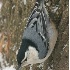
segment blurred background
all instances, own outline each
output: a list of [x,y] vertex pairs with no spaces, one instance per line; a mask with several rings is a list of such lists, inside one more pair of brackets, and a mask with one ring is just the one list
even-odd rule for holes
[[[33,7],[35,3],[35,0],[0,0],[0,70],[4,70],[2,69],[5,68],[5,67],[13,65],[16,69],[17,65],[16,56],[17,55],[18,49],[20,46],[21,42],[24,29],[25,26],[27,22],[26,22],[31,12],[31,10]],[[68,70],[69,68],[69,38],[68,40],[69,36],[69,1],[67,0],[45,0],[46,9],[48,10],[49,16],[52,21],[56,26],[58,33],[58,39],[52,54],[51,55],[44,63],[40,64],[35,64],[37,65],[23,67],[22,70]]]

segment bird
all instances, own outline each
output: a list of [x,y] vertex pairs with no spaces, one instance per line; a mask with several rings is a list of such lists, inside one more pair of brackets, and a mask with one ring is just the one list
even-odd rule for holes
[[34,64],[41,63],[48,59],[48,58],[51,54],[53,50],[57,40],[58,34],[57,30],[53,22],[50,20],[49,15],[44,3],[46,1],[44,0],[36,0],[35,4],[29,17],[27,21],[27,23],[23,33],[21,46],[20,47],[18,51],[17,57],[18,67],[19,68],[23,66],[26,66],[30,64]]

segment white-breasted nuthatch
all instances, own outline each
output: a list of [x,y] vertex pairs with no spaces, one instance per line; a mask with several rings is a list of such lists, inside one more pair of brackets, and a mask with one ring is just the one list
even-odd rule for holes
[[17,56],[17,61],[20,68],[21,64],[24,66],[31,64],[42,63],[43,62],[49,57],[53,50],[56,42],[57,40],[57,31],[54,24],[52,23],[50,23],[49,17],[46,9],[44,4],[44,0],[37,0],[30,16],[27,23],[26,28],[24,31],[23,36],[22,42],[19,50]]

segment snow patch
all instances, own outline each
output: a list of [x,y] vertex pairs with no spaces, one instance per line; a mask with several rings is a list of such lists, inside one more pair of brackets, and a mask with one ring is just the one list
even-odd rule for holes
[[58,11],[58,6],[54,6],[53,8],[52,6],[52,12],[55,13],[56,13],[57,9]]
[[0,63],[1,67],[0,70],[16,70],[14,67],[14,65],[9,66],[9,62],[8,64],[7,62],[3,56],[2,52],[1,54],[0,52]]
[[43,69],[44,63],[42,63],[38,66],[36,67]]
[[0,9],[1,9],[3,4],[2,3],[1,1],[0,3]]
[[18,49],[16,52],[16,56],[18,53]]
[[69,45],[65,44],[63,48],[63,50]]
[[15,51],[16,46],[15,44],[12,50]]
[[50,6],[50,4],[48,3],[45,4],[48,6]]
[[8,67],[10,66],[4,68],[3,70],[16,70],[13,65],[12,66]]
[[32,70],[32,66],[34,65],[30,65],[30,69],[28,70]]
[[26,19],[28,18],[24,18],[24,22]]
[[52,70],[49,65],[47,70]]
[[1,52],[0,55],[0,62],[3,62],[3,56]]
[[13,5],[12,8],[13,10],[15,7],[15,5]]
[[26,4],[26,0],[23,0],[24,4],[25,6]]
[[50,66],[49,65],[47,70],[53,70],[53,64]]

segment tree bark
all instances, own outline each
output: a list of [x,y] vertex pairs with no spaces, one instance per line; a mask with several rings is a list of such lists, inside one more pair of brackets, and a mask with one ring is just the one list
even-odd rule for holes
[[[68,6],[69,6],[68,2],[70,1],[67,0],[50,0],[47,2],[46,0],[46,7],[49,13],[49,16],[52,21],[56,26],[58,33],[58,38],[54,49],[52,53],[48,59],[48,60],[45,61],[43,65],[44,66],[39,67],[41,68],[38,67],[40,64],[33,65],[32,70],[67,70],[69,69],[68,65],[69,67],[69,10]],[[28,0],[26,5],[24,5],[24,3],[22,1],[18,0],[2,0],[3,5],[1,9],[0,25],[0,31],[3,32],[3,31],[6,32],[10,32],[11,34],[11,46],[10,53],[13,54],[9,59],[10,59],[9,64],[10,62],[10,65],[14,63],[15,64],[17,65],[16,58],[16,52],[15,52],[20,46],[21,41],[24,28],[25,25],[30,12],[31,12],[32,7],[33,8],[35,1],[31,0]],[[24,70],[29,70],[30,67],[28,66],[24,68],[22,69]],[[14,46],[16,46],[14,51],[12,50]],[[13,60],[13,61],[10,60],[14,59]]]

